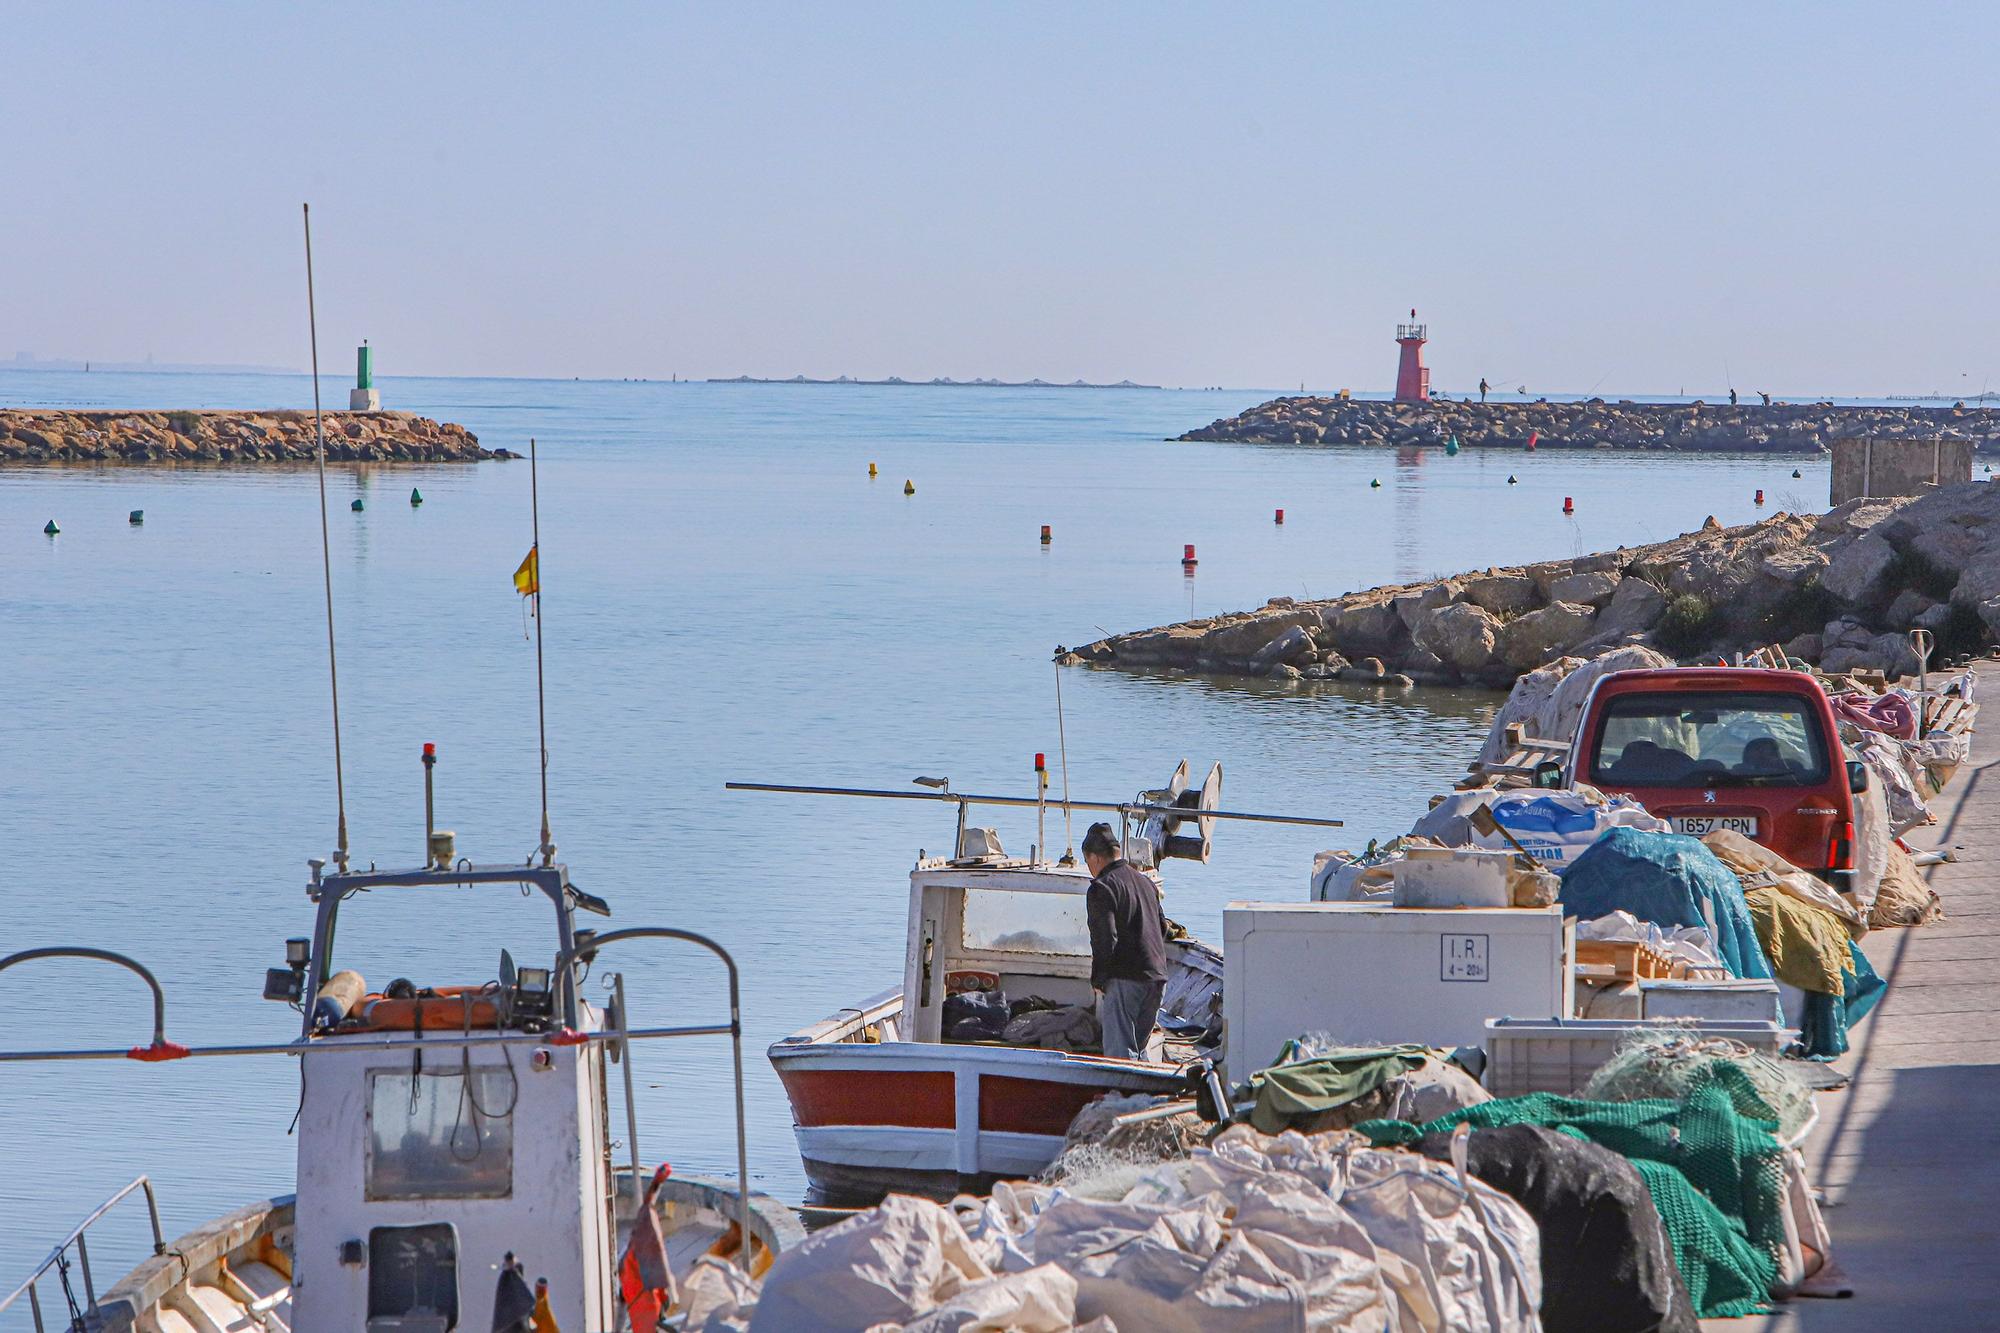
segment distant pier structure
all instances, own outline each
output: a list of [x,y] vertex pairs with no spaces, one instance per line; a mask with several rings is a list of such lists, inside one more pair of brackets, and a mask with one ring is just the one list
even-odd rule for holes
[[381,407],[380,393],[373,385],[373,360],[371,348],[366,340],[357,350],[357,385],[350,393],[349,411],[379,411]]
[[1395,397],[1396,402],[1426,402],[1429,397],[1429,372],[1423,363],[1422,349],[1426,341],[1426,325],[1416,322],[1416,310],[1411,308],[1410,323],[1398,324],[1396,338],[1400,351]]

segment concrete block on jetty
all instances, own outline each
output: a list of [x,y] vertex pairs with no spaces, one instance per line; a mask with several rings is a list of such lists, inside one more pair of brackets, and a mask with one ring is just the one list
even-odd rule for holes
[[1915,674],[1918,664],[1908,631],[1924,627],[1936,640],[1932,664],[2000,642],[2000,485],[1966,482],[1912,498],[1855,500],[1817,516],[1780,513],[1753,525],[1725,528],[1712,518],[1700,529],[1657,544],[1361,591],[1328,600],[1271,599],[1263,608],[1111,636],[1057,655],[1064,663],[1319,680],[1509,687],[1522,675],[1561,657],[1589,659],[1628,645],[1642,645],[1687,663],[1779,645],[1789,657],[1832,671],[1879,670],[1892,677]]
[[1813,454],[1827,452],[1834,440],[1849,437],[1970,439],[1977,448],[2000,448],[2000,408],[1954,406],[1836,406],[1831,403],[1747,405],[1591,399],[1578,402],[1433,400],[1405,402],[1314,396],[1282,397],[1178,437],[1182,441],[1228,441],[1369,446],[1443,446],[1453,438],[1464,448],[1525,448],[1533,436],[1537,447]]
[[[180,462],[251,464],[311,462],[315,452],[314,416],[311,411],[75,411],[0,409],[0,466],[36,463],[128,462],[143,463]],[[465,427],[399,412],[326,412],[324,418],[328,461],[388,463],[447,463],[513,457],[509,451],[484,449]]]

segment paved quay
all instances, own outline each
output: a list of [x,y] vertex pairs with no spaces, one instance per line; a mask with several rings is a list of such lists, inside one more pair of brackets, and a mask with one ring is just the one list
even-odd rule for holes
[[[1872,931],[1861,947],[1889,984],[1882,1002],[1854,1034],[1854,1047],[1834,1065],[1853,1080],[1845,1090],[1820,1094],[1821,1120],[1804,1149],[1811,1177],[1826,1197],[1834,1260],[1851,1278],[1852,1298],[1793,1300],[1764,1316],[1703,1322],[1707,1329],[1811,1331],[1907,1329],[1922,1333],[2000,1329],[2000,1046],[2000,758],[1974,734],[1973,759],[1931,806],[1939,822],[1906,835],[1912,848],[1954,851],[1957,858],[1927,871],[1944,904],[1946,919],[1920,928]],[[2000,691],[2000,662],[1980,665],[1980,690]]]

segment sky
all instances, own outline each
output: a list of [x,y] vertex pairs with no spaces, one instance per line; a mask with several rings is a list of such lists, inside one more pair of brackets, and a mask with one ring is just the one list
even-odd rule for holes
[[1419,310],[1436,386],[1464,391],[1482,377],[1537,392],[1879,394],[1997,389],[1994,128],[2000,121],[2000,8],[1974,5],[727,4],[47,4],[9,0],[0,49],[0,365],[13,355],[305,366],[300,201],[312,203],[321,342],[338,367],[365,336],[384,375],[1076,377],[1180,385],[1388,389],[1395,374],[1394,324]]

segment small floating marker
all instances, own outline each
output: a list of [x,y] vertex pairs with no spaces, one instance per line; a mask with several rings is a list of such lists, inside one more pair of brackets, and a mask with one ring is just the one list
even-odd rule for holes
[[413,487],[410,497],[410,503],[412,507],[417,507],[423,504],[424,500],[419,489]]
[[1285,512],[1283,508],[1276,508],[1274,516],[1274,523],[1281,526],[1284,522]]
[[362,498],[356,498],[351,502],[350,509],[354,512],[363,512],[365,507]]
[[1753,503],[1758,506],[1762,506],[1764,502],[1764,493],[1762,489],[1758,489],[1755,491]]
[[1052,543],[1052,529],[1051,525],[1046,524],[1041,525],[1040,538],[1040,543],[1046,546]]
[[1566,515],[1570,515],[1574,513],[1575,509],[1572,497],[1564,496],[1563,511]]
[[1539,439],[1539,430],[1532,430],[1526,445],[1527,451],[1533,451],[1537,448],[1537,444]]
[[1517,484],[1517,478],[1513,475],[1510,474],[1507,480],[1507,484],[1512,485]]
[[868,464],[868,474],[871,479],[876,478],[878,470],[876,463],[872,462]]
[[[51,536],[59,534],[61,530],[59,524],[52,518],[46,524],[43,530],[44,533]],[[1190,552],[1193,548],[1189,548]]]
[[135,526],[143,525],[144,519],[144,512],[141,508],[129,512],[128,523]]
[[1460,451],[1460,446],[1455,434],[1448,438],[1445,448],[1446,456],[1456,456]]
[[917,492],[912,480],[906,479],[904,490],[905,496],[913,495]]
[[1192,544],[1185,544],[1182,562],[1185,569],[1191,569],[1198,563],[1196,555],[1196,547]]
[[1371,479],[1370,486],[1371,489],[1379,489],[1381,485],[1379,479]]
[[[1802,473],[1799,469],[1795,469],[1791,475],[1794,479],[1798,479],[1802,477]],[[1990,466],[1987,471],[1991,471]]]

